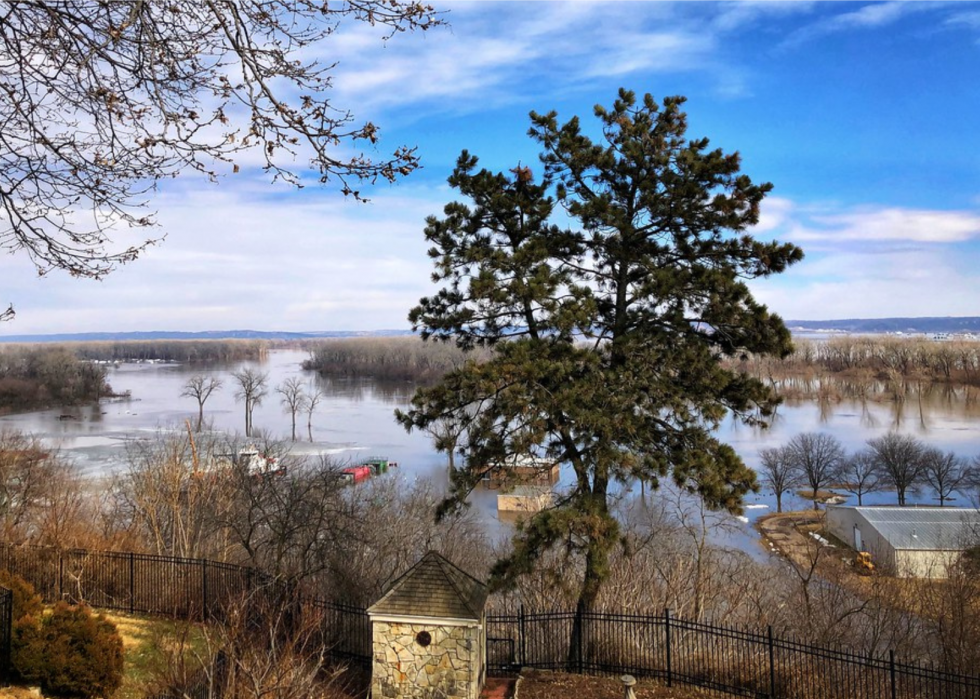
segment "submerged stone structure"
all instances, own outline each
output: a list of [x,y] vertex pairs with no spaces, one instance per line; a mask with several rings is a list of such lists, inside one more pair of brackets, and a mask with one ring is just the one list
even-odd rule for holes
[[372,699],[478,699],[485,677],[485,620],[486,586],[454,565],[440,554],[430,551],[420,561],[397,580],[381,599],[367,610],[372,626]]

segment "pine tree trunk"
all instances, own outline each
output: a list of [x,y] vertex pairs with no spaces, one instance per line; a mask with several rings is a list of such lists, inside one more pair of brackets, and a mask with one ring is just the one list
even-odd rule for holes
[[608,551],[606,542],[600,537],[595,537],[590,540],[588,552],[586,556],[586,566],[584,578],[578,601],[570,639],[567,664],[569,672],[581,672],[585,669],[588,656],[589,640],[587,632],[588,617],[595,609],[601,586],[607,576],[608,566]]

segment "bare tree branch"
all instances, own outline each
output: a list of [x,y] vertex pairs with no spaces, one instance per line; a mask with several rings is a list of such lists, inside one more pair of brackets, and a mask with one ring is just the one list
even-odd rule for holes
[[160,181],[193,170],[213,180],[223,172],[238,172],[241,155],[254,152],[272,177],[300,186],[300,171],[310,168],[321,182],[338,181],[343,192],[361,199],[357,184],[396,180],[419,166],[414,148],[402,147],[378,161],[356,149],[359,142],[374,148],[380,130],[372,123],[356,123],[350,112],[333,104],[329,96],[332,64],[324,66],[309,56],[347,20],[381,26],[385,39],[405,30],[424,30],[442,23],[432,6],[413,0],[351,0],[327,3],[311,0],[171,0],[165,3],[140,0],[61,0],[57,3],[0,2],[0,250],[25,253],[41,274],[60,268],[75,276],[99,278],[132,259],[160,238],[118,245],[108,235],[113,228],[149,228],[155,221],[145,208]]

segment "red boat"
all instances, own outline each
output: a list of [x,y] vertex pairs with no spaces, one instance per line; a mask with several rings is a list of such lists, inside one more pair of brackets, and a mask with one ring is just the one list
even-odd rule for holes
[[360,483],[369,479],[373,474],[373,469],[369,466],[363,465],[344,468],[341,477],[347,482],[351,484]]

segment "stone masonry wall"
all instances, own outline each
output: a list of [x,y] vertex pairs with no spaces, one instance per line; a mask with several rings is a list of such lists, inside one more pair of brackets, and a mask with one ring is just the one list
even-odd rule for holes
[[[478,683],[481,678],[480,666],[481,658],[480,627],[444,626],[373,621],[373,664],[372,699],[476,699],[480,689]],[[417,635],[424,631],[430,635],[431,643],[424,647],[417,642]]]

